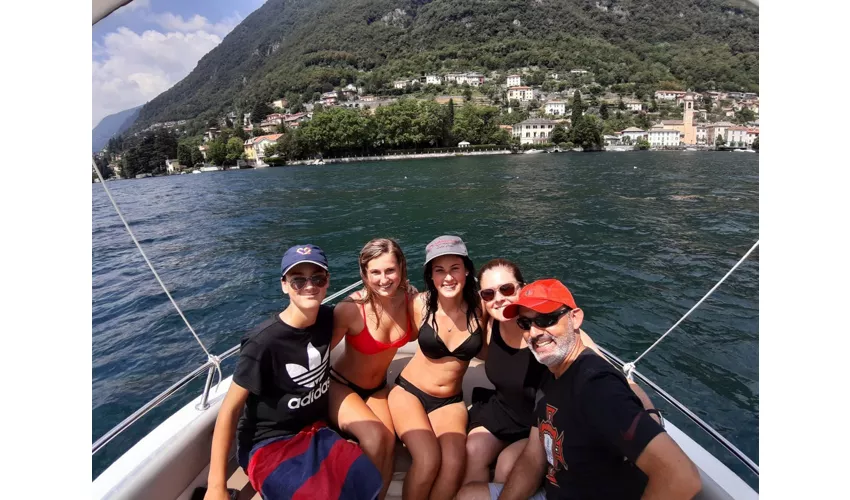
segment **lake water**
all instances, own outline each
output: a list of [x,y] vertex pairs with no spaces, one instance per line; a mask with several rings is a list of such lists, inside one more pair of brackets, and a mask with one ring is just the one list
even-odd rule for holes
[[[244,331],[285,306],[278,280],[280,256],[288,246],[309,241],[325,248],[332,272],[330,293],[357,281],[358,250],[372,237],[393,237],[407,254],[413,284],[421,289],[425,244],[440,234],[460,234],[477,266],[496,256],[516,260],[528,280],[555,276],[566,283],[585,312],[584,330],[598,343],[624,360],[633,360],[702,297],[759,238],[758,155],[715,152],[628,152],[489,156],[233,171],[110,182],[109,187],[148,255],[204,343],[217,354],[236,344]],[[93,441],[150,399],[206,360],[205,356],[146,267],[99,184],[92,185],[92,371]],[[758,356],[758,255],[757,251],[697,311],[639,363],[638,368],[758,462],[759,399]],[[176,409],[201,392],[201,379],[144,418],[92,458],[94,476]],[[745,469],[648,390],[666,416],[739,473]],[[232,372],[234,359],[225,363],[225,376]]]

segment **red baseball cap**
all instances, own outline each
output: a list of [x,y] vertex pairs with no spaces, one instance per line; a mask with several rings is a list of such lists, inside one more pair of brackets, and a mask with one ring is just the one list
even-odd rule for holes
[[525,307],[533,310],[539,313],[546,314],[554,312],[565,305],[573,309],[578,308],[571,293],[561,282],[555,279],[542,279],[534,282],[523,288],[518,301],[506,307],[503,312],[504,318],[511,319],[519,314],[519,307]]

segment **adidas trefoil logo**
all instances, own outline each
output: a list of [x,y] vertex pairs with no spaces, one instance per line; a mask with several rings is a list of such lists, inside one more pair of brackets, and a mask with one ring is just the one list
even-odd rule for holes
[[319,383],[326,374],[329,360],[330,348],[327,351],[324,356],[309,342],[307,347],[308,363],[308,367],[304,367],[296,363],[286,363],[286,369],[288,374],[294,382],[301,386],[315,389],[309,391],[305,396],[300,398],[296,397],[290,398],[287,407],[294,410],[308,405],[319,399],[328,391],[329,385],[329,379],[320,384]]
[[319,351],[309,342],[307,347],[308,363],[308,369],[298,364],[286,363],[286,369],[288,374],[297,384],[307,387],[313,387],[323,376],[327,367],[330,350],[329,348],[323,358]]

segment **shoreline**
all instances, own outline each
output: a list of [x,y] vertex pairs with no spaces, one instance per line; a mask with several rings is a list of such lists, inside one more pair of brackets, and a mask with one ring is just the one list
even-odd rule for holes
[[[359,157],[331,158],[323,158],[324,164],[365,162],[372,161],[385,161],[409,159],[443,158],[448,157],[479,156],[513,154],[509,148],[502,150],[477,151],[463,152],[425,153],[418,153]],[[284,166],[315,165],[315,159],[310,160],[301,160],[286,162]]]

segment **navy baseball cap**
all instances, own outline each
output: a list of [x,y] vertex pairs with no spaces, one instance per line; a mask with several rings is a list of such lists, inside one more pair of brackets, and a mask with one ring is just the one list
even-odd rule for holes
[[309,244],[305,245],[297,245],[288,249],[283,256],[281,263],[281,276],[283,276],[293,267],[301,263],[307,262],[312,263],[328,271],[328,263],[324,252],[320,247]]

